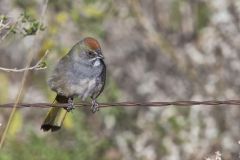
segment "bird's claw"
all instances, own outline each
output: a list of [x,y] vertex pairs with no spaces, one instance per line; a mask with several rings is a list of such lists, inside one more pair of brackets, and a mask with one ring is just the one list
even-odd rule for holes
[[69,112],[74,109],[75,109],[74,105],[73,100],[74,99],[70,98],[69,97],[67,106],[66,110]]
[[96,100],[93,100],[92,103],[91,109],[92,113],[94,113],[98,111],[99,111],[99,105]]

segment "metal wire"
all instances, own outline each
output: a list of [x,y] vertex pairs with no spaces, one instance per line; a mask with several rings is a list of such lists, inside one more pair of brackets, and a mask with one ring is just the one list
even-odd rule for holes
[[[161,107],[173,105],[174,106],[186,106],[203,105],[205,106],[228,105],[240,106],[240,100],[210,100],[208,101],[182,101],[162,102],[124,102],[104,103],[99,103],[99,107],[116,107],[114,106],[123,107]],[[17,108],[22,108],[27,107],[27,108],[31,107],[40,108],[59,107],[67,107],[67,104],[59,104],[39,103],[19,103],[18,105],[17,103]],[[75,103],[74,106],[77,107],[84,107],[91,106],[91,103]],[[14,103],[10,103],[6,104],[0,104],[0,108],[12,108],[14,105]]]

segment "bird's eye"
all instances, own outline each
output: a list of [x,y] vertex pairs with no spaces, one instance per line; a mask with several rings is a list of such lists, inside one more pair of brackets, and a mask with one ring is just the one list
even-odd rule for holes
[[94,52],[90,51],[88,53],[90,56],[94,56]]

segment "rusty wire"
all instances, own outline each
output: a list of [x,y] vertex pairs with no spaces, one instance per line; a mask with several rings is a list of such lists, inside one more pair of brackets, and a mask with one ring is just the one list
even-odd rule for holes
[[[99,103],[99,107],[116,107],[114,106],[123,107],[156,107],[173,106],[186,106],[201,105],[208,106],[215,105],[213,106],[220,105],[235,105],[233,106],[239,105],[240,107],[240,100],[210,100],[208,101],[182,101],[162,102],[124,102],[104,103]],[[17,108],[32,107],[40,108],[59,107],[67,107],[67,104],[58,104],[40,103],[19,103],[18,105],[17,103]],[[77,107],[82,107],[91,106],[91,103],[75,103],[74,106]],[[14,105],[14,103],[10,103],[6,104],[0,104],[0,108],[12,108]]]

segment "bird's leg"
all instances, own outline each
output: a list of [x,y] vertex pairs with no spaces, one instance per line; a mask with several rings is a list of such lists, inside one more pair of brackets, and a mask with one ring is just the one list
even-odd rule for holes
[[70,111],[74,109],[75,109],[73,101],[73,98],[68,98],[68,102],[66,110],[69,112]]
[[93,114],[94,113],[98,111],[99,111],[99,105],[96,100],[97,99],[93,99],[92,102],[91,110]]

